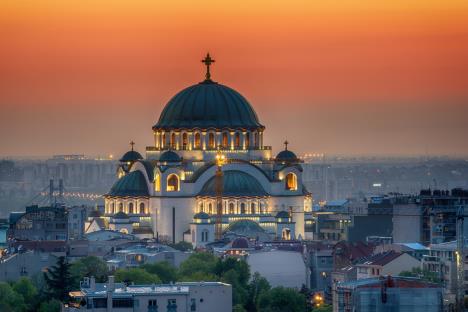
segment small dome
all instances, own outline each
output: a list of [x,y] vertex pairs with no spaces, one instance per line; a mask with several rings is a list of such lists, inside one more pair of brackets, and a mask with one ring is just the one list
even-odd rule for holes
[[[251,175],[241,171],[233,170],[223,171],[223,196],[267,196],[268,194],[263,188],[259,182]],[[216,196],[215,177],[211,177],[205,184],[199,194],[199,196]]]
[[138,160],[142,160],[143,158],[141,154],[136,151],[132,150],[125,153],[120,160],[120,162],[134,162]]
[[244,237],[237,237],[232,243],[231,248],[242,249],[247,249],[249,248],[249,244],[248,240]]
[[205,220],[210,218],[208,214],[204,212],[200,212],[196,214],[195,214],[193,218],[196,219],[203,219]]
[[277,155],[275,159],[276,161],[280,161],[291,162],[298,161],[298,158],[295,153],[289,150],[284,150],[277,154]]
[[125,213],[121,211],[119,212],[112,217],[115,219],[129,219],[128,215]]
[[134,171],[127,174],[118,180],[112,187],[110,191],[106,196],[149,196],[148,186],[147,185],[146,180],[142,172],[138,171]]
[[172,98],[166,105],[162,112],[158,121],[153,128],[155,130],[182,129],[206,129],[211,128],[220,129],[224,128],[233,129],[239,128],[248,129],[253,129],[264,128],[259,122],[258,118],[254,110],[247,100],[240,94],[236,91],[228,87],[206,79],[205,81],[191,86],[181,91]]
[[170,150],[163,152],[160,156],[159,161],[162,162],[180,162],[181,160],[180,156],[175,152]]
[[288,212],[286,211],[281,211],[277,213],[275,217],[276,218],[280,218],[284,219],[282,218],[286,219],[290,218],[290,216]]
[[248,238],[256,239],[258,238],[263,241],[269,240],[268,234],[265,231],[257,222],[251,220],[245,219],[243,220],[239,220],[231,223],[225,231],[225,233],[231,232],[241,236],[250,237]]

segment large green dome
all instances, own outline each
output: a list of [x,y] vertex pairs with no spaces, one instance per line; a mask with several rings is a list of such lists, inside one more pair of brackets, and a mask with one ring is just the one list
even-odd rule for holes
[[112,187],[110,191],[106,196],[149,196],[148,186],[147,185],[146,180],[142,172],[138,171],[134,171],[127,174],[118,180]]
[[254,110],[247,100],[240,94],[236,91],[228,87],[209,80],[197,84],[189,87],[181,91],[177,94],[167,103],[160,116],[159,121],[153,126],[153,130],[183,129],[207,129],[211,128],[220,129],[252,129],[265,128],[260,123]]
[[[223,171],[223,191],[222,196],[268,196],[268,194],[263,188],[261,184],[251,175],[241,171],[233,170]],[[212,177],[207,181],[198,195],[201,196],[216,196],[216,188],[215,177]]]

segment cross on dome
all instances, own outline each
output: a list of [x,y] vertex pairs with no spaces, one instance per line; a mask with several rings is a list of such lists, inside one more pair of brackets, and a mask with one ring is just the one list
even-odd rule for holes
[[286,150],[288,150],[288,146],[289,142],[286,140],[284,141],[285,149]]
[[135,143],[133,140],[130,142],[131,147],[131,151],[134,151],[134,147]]
[[206,68],[205,80],[207,81],[211,81],[210,67],[212,63],[216,62],[215,61],[214,58],[213,60],[208,52],[206,56],[203,60],[200,61],[205,64]]

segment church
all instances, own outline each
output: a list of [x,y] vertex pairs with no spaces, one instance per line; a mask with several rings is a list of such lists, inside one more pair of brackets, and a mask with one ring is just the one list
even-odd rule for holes
[[[199,247],[214,241],[215,222],[220,223],[224,234],[235,233],[255,239],[272,240],[288,240],[305,238],[305,215],[312,210],[312,197],[302,184],[302,173],[301,160],[290,150],[286,141],[283,150],[274,157],[271,146],[264,146],[265,126],[261,123],[254,109],[244,96],[235,90],[211,79],[210,67],[214,61],[209,54],[202,61],[206,67],[205,80],[182,90],[169,100],[152,129],[154,145],[147,147],[145,158],[133,148],[121,157],[116,182],[105,196],[105,213],[104,218],[109,229],[146,238],[156,238],[171,242],[188,241]],[[217,187],[215,177],[219,159],[223,159],[221,187]],[[222,210],[221,218],[217,211],[217,202]]]

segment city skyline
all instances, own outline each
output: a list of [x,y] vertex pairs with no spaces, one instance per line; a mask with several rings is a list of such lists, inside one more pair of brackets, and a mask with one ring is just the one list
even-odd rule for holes
[[128,142],[134,139],[140,152],[153,143],[152,130],[164,105],[181,89],[203,80],[204,70],[200,60],[209,51],[216,60],[212,72],[213,80],[234,88],[246,96],[257,112],[261,123],[266,126],[265,143],[279,151],[285,138],[291,142],[290,147],[299,154],[310,152],[357,155],[468,155],[468,147],[464,140],[468,127],[464,117],[468,115],[468,62],[464,56],[468,54],[468,5],[461,1],[426,1],[423,6],[416,2],[398,1],[375,3],[371,1],[317,2],[293,1],[286,7],[277,2],[214,4],[210,2],[163,4],[146,1],[113,1],[111,6],[105,1],[94,3],[72,1],[66,5],[47,1],[24,3],[13,1],[3,3],[0,18],[2,26],[0,61],[0,105],[3,111],[0,118],[1,157],[22,155],[29,156],[60,154],[120,155],[129,148]]

